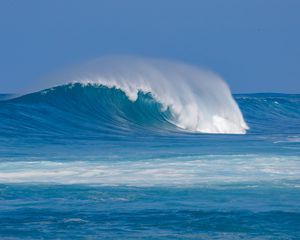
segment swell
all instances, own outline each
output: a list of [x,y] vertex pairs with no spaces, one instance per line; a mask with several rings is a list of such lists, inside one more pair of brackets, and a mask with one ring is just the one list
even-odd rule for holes
[[265,133],[288,134],[300,134],[300,94],[290,94],[268,93],[262,93],[258,94],[238,94],[234,96],[239,105],[250,127],[250,133]]
[[[61,86],[26,95],[12,99],[0,101],[0,121],[1,125],[0,132],[1,136],[14,135],[32,136],[59,135],[82,138],[104,137],[125,137],[129,135],[143,134],[185,134],[190,132],[181,128],[176,125],[176,118],[171,108],[165,106],[154,98],[152,94],[148,92],[139,91],[135,100],[131,100],[122,89],[94,84],[84,84],[76,83]],[[300,95],[262,94],[249,94],[247,95],[235,95],[235,98],[239,105],[251,128],[250,133],[299,133],[300,125]]]

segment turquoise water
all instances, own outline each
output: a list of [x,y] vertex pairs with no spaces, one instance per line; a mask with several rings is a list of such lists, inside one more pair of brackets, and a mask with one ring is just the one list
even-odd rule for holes
[[169,107],[165,107],[149,93],[140,91],[135,101],[130,100],[122,90],[103,86],[73,84],[58,87],[18,97],[7,95],[1,95],[0,109],[0,239],[300,239],[300,95],[280,94],[238,94],[234,96],[249,127],[246,134],[207,134],[184,130],[176,125],[176,117]]

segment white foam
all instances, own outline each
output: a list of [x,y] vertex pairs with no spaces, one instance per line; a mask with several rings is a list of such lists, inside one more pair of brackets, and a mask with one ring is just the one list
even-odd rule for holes
[[277,182],[289,180],[298,181],[294,184],[299,184],[300,177],[300,172],[299,157],[293,156],[278,156],[235,155],[231,156],[209,156],[185,158],[157,159],[134,161],[94,162],[88,161],[60,162],[45,161],[27,162],[0,162],[0,183],[48,183],[71,184],[96,184],[110,186],[118,186],[122,185],[133,186],[179,186],[235,183],[256,182]]
[[179,127],[186,130],[196,132],[212,133],[245,134],[248,127],[243,118],[241,111],[232,96],[229,88],[222,78],[212,72],[200,69],[194,66],[162,60],[149,60],[138,58],[126,57],[104,58],[79,67],[67,74],[62,75],[60,78],[56,77],[56,84],[65,84],[71,82],[79,82],[85,84],[101,84],[110,87],[115,87],[123,90],[132,101],[136,101],[139,91],[147,92],[151,92],[154,97],[166,107],[170,107],[174,117],[174,123]]

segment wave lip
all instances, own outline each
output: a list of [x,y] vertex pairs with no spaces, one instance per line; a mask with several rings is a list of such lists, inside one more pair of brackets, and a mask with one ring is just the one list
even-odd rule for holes
[[169,122],[186,131],[192,132],[211,133],[240,134],[245,134],[248,127],[237,104],[233,98],[229,88],[225,82],[217,75],[211,72],[189,65],[161,60],[150,59],[150,60],[132,57],[109,57],[94,61],[78,68],[70,74],[65,75],[55,83],[59,85],[66,84],[71,82],[75,83],[99,85],[122,90],[131,101],[135,102],[141,92],[145,94],[150,93],[155,100],[162,105],[162,111],[169,109],[172,114],[172,118],[168,119]]

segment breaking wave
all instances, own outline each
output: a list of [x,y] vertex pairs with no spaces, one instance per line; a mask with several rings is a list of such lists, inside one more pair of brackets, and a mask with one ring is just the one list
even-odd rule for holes
[[[39,98],[51,98],[58,108],[70,111],[77,111],[79,115],[90,110],[89,114],[94,116],[98,119],[102,119],[101,126],[109,125],[114,128],[128,126],[144,126],[154,127],[158,129],[170,128],[192,132],[211,133],[244,134],[248,128],[237,104],[233,98],[227,84],[218,76],[211,72],[202,70],[196,67],[180,63],[176,63],[163,60],[150,60],[128,57],[120,57],[118,58],[104,58],[79,67],[70,74],[64,75],[56,78],[55,83],[58,87],[51,88],[22,98],[34,98],[37,102]],[[52,86],[54,81],[51,81]]]

